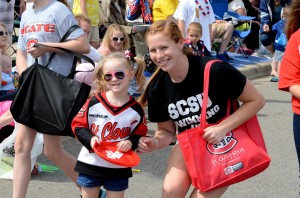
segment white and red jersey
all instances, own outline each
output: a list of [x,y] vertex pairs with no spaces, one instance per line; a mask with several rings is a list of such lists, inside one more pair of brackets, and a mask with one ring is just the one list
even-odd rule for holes
[[[141,137],[146,135],[148,130],[146,123],[145,114],[143,109],[140,104],[136,102],[134,98],[130,97],[130,99],[127,103],[120,107],[113,106],[107,101],[105,93],[99,93],[86,101],[86,102],[72,122],[72,129],[78,139],[83,145],[83,147],[80,152],[78,158],[75,168],[76,171],[87,174],[108,177],[130,177],[132,173],[130,168],[113,164],[101,158],[96,154],[94,152],[90,145],[91,138],[94,136],[98,136],[101,141],[113,142],[117,142],[125,140],[128,140],[132,142],[132,150],[136,150],[140,137]],[[109,169],[115,169],[113,170],[107,170]]]

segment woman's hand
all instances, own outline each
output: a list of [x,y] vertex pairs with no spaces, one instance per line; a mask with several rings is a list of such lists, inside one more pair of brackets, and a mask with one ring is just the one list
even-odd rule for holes
[[214,126],[207,127],[204,131],[204,133],[202,137],[209,143],[212,144],[216,144],[220,143],[223,138],[224,138],[227,133],[228,132],[224,130],[223,127],[222,127],[218,125],[214,125]]
[[95,144],[96,143],[100,144],[101,143],[100,139],[96,136],[92,137],[92,138],[90,142],[90,145],[93,149]]
[[31,46],[33,47],[29,47],[27,50],[27,53],[32,54],[30,55],[34,58],[37,58],[41,56],[47,52],[46,48],[41,46],[37,47]]
[[126,141],[122,141],[117,144],[119,152],[120,151],[125,152],[129,151],[132,147],[132,143],[128,140],[124,140]]
[[151,152],[157,149],[158,145],[158,140],[156,138],[150,137],[141,137],[138,144],[137,152],[140,153],[144,153]]

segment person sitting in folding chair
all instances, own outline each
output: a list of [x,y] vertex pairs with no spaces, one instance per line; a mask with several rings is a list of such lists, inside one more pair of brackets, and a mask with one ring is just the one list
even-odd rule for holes
[[[233,18],[233,23],[237,31],[243,31],[252,30],[243,38],[243,42],[241,44],[241,49],[238,49],[238,51],[244,53],[248,55],[251,55],[254,51],[256,49],[259,47],[259,22],[254,22],[255,17],[253,17],[253,19],[249,18],[249,21],[239,20],[242,19],[238,16],[239,17],[232,16]],[[243,0],[229,0],[228,3],[228,11],[236,13],[239,15],[243,16],[247,16],[247,11],[244,3]]]

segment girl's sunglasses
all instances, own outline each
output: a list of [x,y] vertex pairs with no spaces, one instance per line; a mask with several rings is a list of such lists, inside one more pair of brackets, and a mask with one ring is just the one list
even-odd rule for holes
[[4,31],[0,31],[0,36],[6,35],[7,37],[8,35],[8,33]]
[[123,42],[125,41],[125,38],[123,37],[117,38],[119,37],[112,37],[112,40],[116,42],[118,41]]
[[107,73],[103,75],[103,79],[108,82],[114,77],[115,77],[120,80],[124,79],[125,75],[126,75],[125,72],[121,71],[117,71],[115,72]]

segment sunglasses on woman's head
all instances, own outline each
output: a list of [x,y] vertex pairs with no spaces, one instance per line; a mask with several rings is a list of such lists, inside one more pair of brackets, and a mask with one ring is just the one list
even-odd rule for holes
[[113,42],[114,41],[118,41],[123,42],[125,41],[125,38],[123,37],[118,37],[120,38],[116,37],[112,37]]
[[6,35],[7,37],[8,35],[8,33],[4,31],[0,31],[0,36]]
[[120,80],[124,79],[125,75],[126,75],[125,72],[121,71],[117,71],[113,72],[107,73],[103,75],[103,79],[108,82],[114,77],[115,77]]

